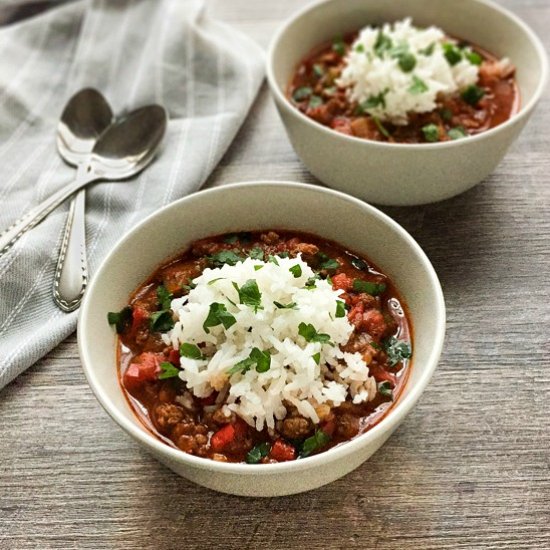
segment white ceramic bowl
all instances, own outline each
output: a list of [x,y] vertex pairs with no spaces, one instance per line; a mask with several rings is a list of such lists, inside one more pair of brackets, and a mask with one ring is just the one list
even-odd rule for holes
[[[178,201],[150,216],[124,237],[104,260],[89,287],[81,308],[78,329],[79,350],[86,377],[97,398],[112,418],[160,461],[179,474],[201,485],[220,491],[239,495],[272,496],[301,492],[329,483],[356,468],[380,447],[403,420],[423,392],[438,362],[445,333],[445,309],[441,287],[429,260],[411,236],[395,222],[376,209],[342,193],[302,184],[275,182],[238,184],[200,192]],[[106,321],[107,311],[117,311],[127,304],[130,293],[151,274],[159,264],[186,248],[194,240],[225,232],[265,229],[280,228],[311,232],[335,241],[370,258],[393,280],[408,304],[412,321],[414,358],[410,377],[400,400],[379,424],[354,440],[315,456],[293,462],[270,465],[255,465],[222,463],[189,455],[161,442],[142,425],[129,407],[117,379],[114,332]]]
[[[308,169],[325,184],[377,204],[392,205],[415,205],[447,199],[472,187],[492,172],[527,122],[545,87],[548,70],[547,58],[541,42],[525,24],[510,12],[486,0],[443,1],[439,0],[324,0],[301,11],[282,27],[273,40],[268,53],[267,66],[268,83],[294,149]],[[517,68],[517,78],[522,100],[520,112],[502,125],[473,137],[455,141],[430,144],[391,144],[366,140],[338,133],[308,118],[294,107],[286,97],[285,92],[296,66],[312,49],[331,40],[335,36],[364,26],[402,19],[408,15],[417,26],[437,25],[449,34],[478,45],[499,57],[509,57]]]

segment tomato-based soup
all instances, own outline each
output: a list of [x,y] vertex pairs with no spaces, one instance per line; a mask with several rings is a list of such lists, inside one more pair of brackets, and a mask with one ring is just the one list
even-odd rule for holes
[[[422,143],[454,140],[477,134],[501,124],[518,112],[520,103],[519,92],[514,78],[515,68],[506,60],[500,60],[478,47],[450,38],[445,53],[451,64],[457,62],[463,56],[469,58],[477,66],[478,78],[476,84],[450,94],[439,94],[436,98],[436,107],[428,112],[409,112],[407,122],[395,123],[391,120],[382,120],[366,111],[384,103],[384,91],[361,102],[350,99],[349,87],[340,85],[339,80],[347,63],[347,58],[359,34],[352,33],[319,47],[299,64],[288,87],[288,99],[306,116],[321,124],[346,135],[372,140],[397,143]],[[416,76],[411,68],[415,62],[414,57],[406,57],[394,46],[396,51],[395,58],[412,77],[411,94],[422,92],[429,85]]]
[[[368,430],[381,420],[400,397],[407,379],[412,353],[412,333],[405,304],[391,281],[368,258],[362,257],[334,243],[309,234],[277,230],[222,235],[195,242],[187,251],[158,268],[133,294],[127,307],[117,313],[109,313],[109,321],[117,329],[120,383],[132,407],[142,422],[165,443],[190,454],[219,461],[258,463],[272,463],[297,459],[321,452],[354,438]],[[275,422],[274,427],[258,429],[233,412],[228,413],[224,406],[231,379],[216,391],[197,397],[181,378],[182,354],[202,354],[202,347],[174,348],[165,336],[174,326],[173,300],[185,297],[195,286],[194,281],[204,270],[238,262],[250,257],[257,259],[259,268],[282,258],[301,258],[316,275],[304,285],[314,285],[316,280],[328,281],[332,290],[340,290],[341,314],[353,327],[350,337],[340,349],[351,354],[358,353],[367,363],[375,394],[367,401],[355,404],[350,397],[336,406],[328,402],[316,408],[319,418],[318,424],[301,414],[292,403],[285,402],[286,414]],[[276,307],[292,307],[292,304],[280,304]]]

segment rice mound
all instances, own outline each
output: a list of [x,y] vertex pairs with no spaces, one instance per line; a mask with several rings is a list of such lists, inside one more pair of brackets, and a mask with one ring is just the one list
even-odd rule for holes
[[[435,109],[438,94],[451,94],[478,82],[479,68],[463,58],[452,67],[446,59],[442,44],[449,41],[441,29],[433,26],[423,29],[416,28],[410,23],[412,19],[408,18],[391,24],[385,23],[381,28],[367,27],[362,30],[346,57],[346,66],[337,82],[338,86],[348,88],[348,99],[362,103],[383,93],[384,103],[365,109],[368,113],[384,121],[388,120],[396,124],[408,124],[408,113],[425,113]],[[409,51],[416,58],[416,64],[412,72],[404,72],[399,66],[398,59],[392,56],[390,51],[385,52],[380,56],[375,53],[375,47],[380,31],[391,40],[393,45],[406,45]],[[413,93],[410,90],[414,83],[414,77],[420,78],[427,87],[426,91]],[[425,53],[433,45],[433,52]]]
[[[164,335],[165,342],[177,349],[183,342],[200,346],[204,359],[191,359],[182,355],[180,377],[196,397],[208,397],[215,391],[219,392],[217,402],[224,402],[223,409],[227,416],[233,412],[257,429],[274,428],[275,422],[286,417],[285,402],[294,405],[300,414],[316,423],[320,422],[320,406],[339,406],[349,395],[355,404],[372,399],[376,392],[376,382],[369,374],[369,368],[360,354],[343,352],[339,346],[346,343],[354,330],[346,315],[336,317],[337,302],[343,290],[334,290],[327,280],[317,279],[314,288],[305,289],[306,282],[316,274],[299,256],[295,258],[276,257],[276,263],[247,258],[233,266],[227,264],[215,269],[208,268],[192,282],[196,285],[187,296],[172,301],[172,309],[177,320],[173,329]],[[227,373],[231,368],[249,356],[254,347],[271,353],[271,364],[267,372],[258,372],[254,367],[245,372]],[[220,325],[208,328],[208,334],[203,326],[212,303],[223,304],[236,321],[227,329]],[[261,295],[261,310],[239,302],[239,295],[233,283],[240,287],[251,279],[256,281]],[[298,333],[300,323],[312,324],[317,332],[329,335],[330,343],[308,341]],[[299,264],[302,273],[297,277],[289,270]],[[296,304],[293,309],[276,307],[275,301],[283,305]],[[319,352],[319,363],[314,357]]]

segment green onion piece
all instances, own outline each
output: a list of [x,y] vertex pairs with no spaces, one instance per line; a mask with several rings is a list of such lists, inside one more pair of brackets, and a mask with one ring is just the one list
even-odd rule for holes
[[289,268],[289,271],[293,274],[294,278],[299,278],[302,274],[302,269],[300,265],[298,264],[295,265]]
[[392,387],[389,381],[382,381],[378,386],[378,390],[381,395],[385,397],[390,397],[392,401],[393,399],[393,394]]
[[342,300],[337,300],[336,303],[336,310],[335,317],[338,318],[345,317],[346,313],[345,302],[341,301]]
[[246,458],[246,463],[251,464],[258,464],[261,460],[263,458],[269,454],[271,448],[270,443],[264,442],[255,446],[247,453]]
[[329,443],[331,439],[329,435],[322,430],[321,429],[317,429],[314,434],[314,435],[308,438],[304,441],[299,454],[300,458],[304,458],[310,455],[314,452],[320,449]]
[[177,377],[179,374],[180,370],[171,363],[169,362],[163,362],[159,365],[162,371],[158,376],[160,380],[172,378]]
[[462,99],[467,103],[474,106],[482,99],[486,92],[481,88],[475,85],[471,85],[465,89],[461,94]]
[[461,139],[468,136],[468,134],[464,128],[460,126],[453,128],[448,131],[448,136],[453,140]]
[[130,306],[127,306],[118,312],[108,312],[107,318],[109,325],[114,325],[118,334],[125,332],[130,326],[133,318],[132,309]]
[[353,290],[357,292],[371,294],[369,295],[376,296],[382,294],[386,289],[386,283],[376,283],[359,279],[355,279],[353,283]]
[[388,357],[389,365],[393,367],[405,359],[409,359],[412,355],[411,347],[407,342],[398,340],[395,336],[393,336],[384,341],[384,348]]
[[166,332],[170,330],[174,327],[174,322],[171,310],[160,310],[162,311],[153,312],[150,317],[150,327],[152,331],[157,332]]
[[236,321],[235,317],[227,311],[226,306],[223,304],[214,302],[210,306],[208,315],[203,324],[203,328],[206,333],[209,333],[209,328],[217,326],[221,324],[226,329],[230,328]]
[[428,85],[421,79],[414,74],[412,77],[412,84],[408,89],[409,93],[414,95],[418,95],[425,92],[429,89]]
[[428,142],[435,142],[439,141],[439,130],[438,128],[435,124],[431,123],[433,124],[429,124],[422,127],[422,131],[425,139]]
[[193,344],[188,343],[184,343],[180,345],[179,351],[181,356],[196,360],[205,359],[199,347]]
[[298,327],[298,332],[300,336],[304,337],[305,340],[309,342],[330,343],[330,335],[323,333],[318,333],[314,326],[312,324],[308,324],[301,322]]

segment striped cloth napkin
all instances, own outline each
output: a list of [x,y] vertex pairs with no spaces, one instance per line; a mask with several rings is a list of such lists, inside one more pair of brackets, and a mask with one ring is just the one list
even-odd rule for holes
[[[137,178],[127,182],[95,184],[87,193],[87,250],[91,276],[114,243],[145,216],[170,202],[200,188],[233,139],[253,101],[263,78],[263,53],[257,45],[234,30],[207,17],[201,0],[81,0],[53,7],[33,17],[0,28],[0,231],[9,226],[14,220],[71,180],[76,171],[63,163],[56,152],[55,133],[58,119],[68,98],[81,88],[93,86],[103,92],[117,114],[156,101],[169,110],[170,120],[162,151],[156,161]],[[66,314],[56,308],[52,299],[53,276],[67,211],[67,204],[19,240],[18,244],[0,259],[0,389],[75,330],[78,312]]]

